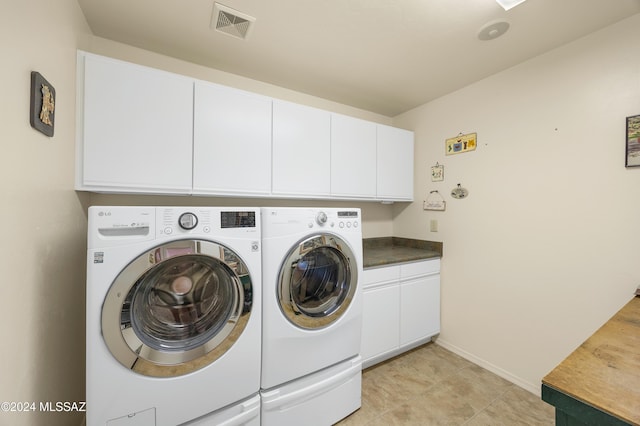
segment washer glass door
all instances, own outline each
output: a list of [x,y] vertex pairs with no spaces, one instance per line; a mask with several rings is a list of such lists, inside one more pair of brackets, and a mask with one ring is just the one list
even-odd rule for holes
[[102,326],[105,342],[116,359],[126,367],[143,375],[159,377],[179,376],[199,369],[213,362],[228,350],[241,334],[250,316],[252,301],[252,283],[246,266],[239,256],[225,246],[208,241],[198,240],[182,240],[161,245],[142,254],[122,271],[113,283],[105,299],[102,312]]
[[298,243],[287,255],[280,271],[277,289],[280,308],[287,319],[296,326],[307,329],[314,329],[326,327],[339,319],[349,307],[355,294],[358,280],[355,256],[347,243],[336,235],[325,233],[310,237]]

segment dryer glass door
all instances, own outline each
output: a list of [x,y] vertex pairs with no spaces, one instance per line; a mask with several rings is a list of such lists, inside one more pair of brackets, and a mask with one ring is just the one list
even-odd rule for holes
[[358,280],[355,256],[346,242],[336,235],[330,234],[319,234],[299,242],[288,254],[280,270],[278,293],[278,298],[281,310],[288,320],[297,326],[307,329],[323,328],[338,320],[349,307],[355,294]]
[[226,352],[237,339],[246,325],[251,310],[252,298],[251,280],[246,266],[236,254],[226,247],[209,241],[183,240],[161,245],[141,255],[121,272],[112,285],[105,300],[102,313],[103,336],[111,352],[124,366],[144,375],[162,377],[182,375],[206,366]]

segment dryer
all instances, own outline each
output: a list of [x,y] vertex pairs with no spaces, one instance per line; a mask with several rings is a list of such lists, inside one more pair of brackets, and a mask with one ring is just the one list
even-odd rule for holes
[[259,405],[261,338],[261,233],[260,209],[255,208],[179,207],[110,207],[96,206],[89,209],[88,220],[87,290],[86,301],[86,381],[87,425],[173,426],[185,423],[211,425],[227,421],[237,424],[259,425]]
[[262,368],[261,375],[262,425],[325,425],[334,423],[359,408],[361,403],[361,370],[360,345],[362,321],[362,299],[359,279],[362,274],[362,239],[360,210],[352,208],[262,208],[263,291]]

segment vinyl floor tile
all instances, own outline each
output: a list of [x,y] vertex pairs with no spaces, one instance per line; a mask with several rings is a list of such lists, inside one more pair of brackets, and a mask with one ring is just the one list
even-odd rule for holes
[[363,373],[362,407],[357,411],[337,424],[339,426],[450,426],[542,426],[555,424],[554,409],[535,395],[474,364],[434,343],[429,343],[400,356],[367,369]]

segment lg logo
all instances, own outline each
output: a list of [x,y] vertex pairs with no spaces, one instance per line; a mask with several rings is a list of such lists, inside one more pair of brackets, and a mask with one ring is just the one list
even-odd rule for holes
[[107,216],[107,217],[111,216],[111,212],[109,211],[100,211],[99,213],[98,211],[98,216],[101,217]]

